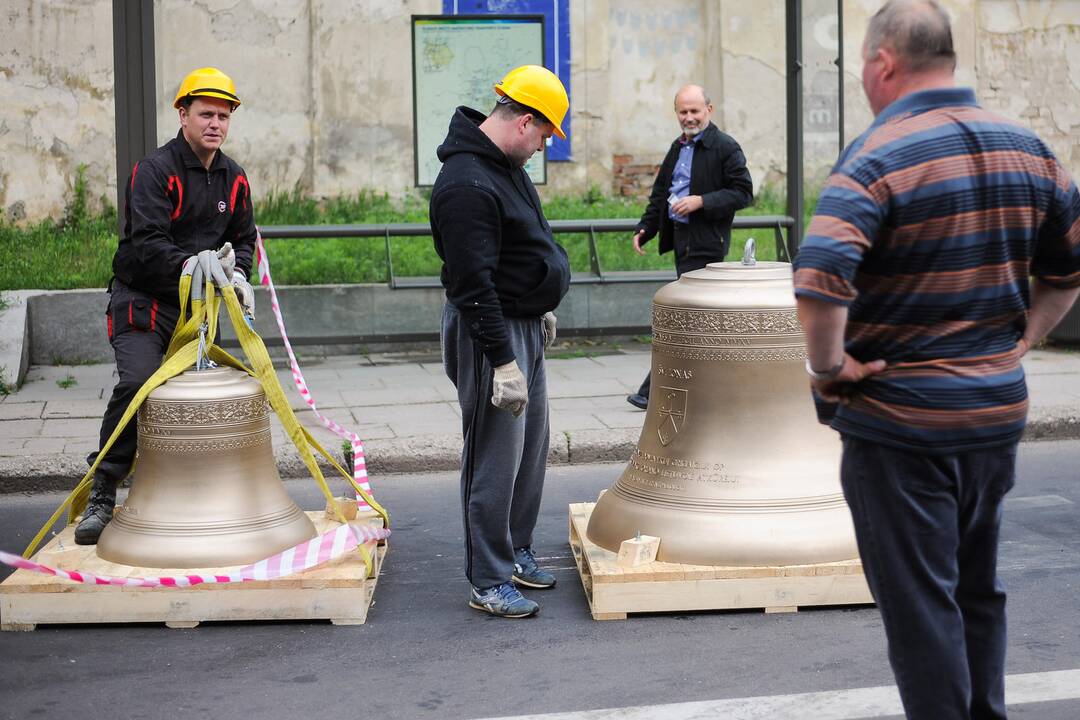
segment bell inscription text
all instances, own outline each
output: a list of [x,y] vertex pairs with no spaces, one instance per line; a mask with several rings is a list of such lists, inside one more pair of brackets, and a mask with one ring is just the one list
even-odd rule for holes
[[685,458],[662,456],[643,451],[639,448],[634,450],[630,458],[627,474],[623,478],[635,484],[654,489],[664,489],[682,491],[685,487],[678,483],[695,483],[722,486],[737,484],[739,479],[725,471],[724,463],[705,463]]

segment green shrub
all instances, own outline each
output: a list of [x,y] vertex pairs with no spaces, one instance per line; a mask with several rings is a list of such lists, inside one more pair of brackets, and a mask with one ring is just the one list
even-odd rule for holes
[[104,210],[94,216],[88,211],[85,166],[80,166],[77,171],[73,194],[59,223],[50,218],[22,228],[0,221],[0,290],[32,288],[53,289],[69,289],[85,287],[104,287],[111,276],[111,261],[117,245],[116,210],[103,201]]

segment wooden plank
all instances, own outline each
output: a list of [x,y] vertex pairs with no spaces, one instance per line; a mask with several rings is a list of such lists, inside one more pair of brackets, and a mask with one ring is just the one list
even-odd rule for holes
[[571,510],[569,528],[569,542],[579,573],[586,597],[591,607],[592,601],[592,578],[591,569],[588,564],[588,560],[584,553],[581,540],[575,520],[574,510],[575,506],[571,504]]
[[[338,624],[362,624],[366,617],[388,546],[380,543],[372,554],[373,568],[370,577],[358,552],[352,553],[322,566],[277,580],[222,584],[205,584],[184,588],[143,588],[82,584],[25,570],[16,571],[0,585],[0,630],[32,630],[37,624],[60,623],[102,623],[163,622],[169,627],[190,628],[211,620],[257,620],[326,619]],[[58,568],[118,577],[199,574],[225,574],[240,567],[180,569],[137,568],[109,563],[97,557],[93,547],[75,546],[84,552],[68,552],[73,543],[73,526],[68,526],[35,557],[56,559]],[[320,533],[337,526],[320,513],[308,513]]]
[[795,612],[800,607],[822,605],[873,604],[859,559],[811,565],[744,567],[704,566],[657,562],[631,567],[618,567],[615,553],[598,547],[587,538],[586,530],[593,503],[581,503],[570,506],[570,542],[594,620],[624,619],[627,613],[761,608],[768,612]]
[[51,593],[12,595],[0,607],[6,624],[33,623],[37,624],[162,622],[172,624],[224,620],[282,620],[303,619],[366,618],[366,593],[363,586],[351,589],[335,588],[316,590],[283,590],[261,589],[239,591],[234,593],[200,593],[164,588],[159,592],[144,594],[129,594],[82,593],[76,596],[66,593]]

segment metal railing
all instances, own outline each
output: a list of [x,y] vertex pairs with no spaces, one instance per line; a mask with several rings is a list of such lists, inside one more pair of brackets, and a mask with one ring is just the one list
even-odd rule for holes
[[[397,277],[394,272],[392,252],[392,237],[431,237],[431,227],[426,223],[394,223],[390,224],[306,225],[286,225],[259,227],[264,239],[373,238],[384,238],[388,284],[391,289],[441,287],[439,278],[430,276],[416,277]],[[587,233],[590,269],[588,275],[575,274],[572,283],[601,283],[648,282],[674,279],[675,271],[605,271],[601,266],[597,244],[597,233],[625,233],[628,241],[638,221],[634,219],[583,219],[579,220],[554,220],[549,222],[554,234]],[[773,215],[735,217],[732,229],[763,229],[773,231],[776,247],[776,258],[790,261],[789,243],[785,243],[784,230],[794,227],[794,220],[791,216]]]

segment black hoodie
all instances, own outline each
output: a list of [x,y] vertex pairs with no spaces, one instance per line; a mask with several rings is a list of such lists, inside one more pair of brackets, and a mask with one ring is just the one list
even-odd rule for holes
[[555,242],[534,186],[523,168],[513,167],[507,157],[478,126],[486,119],[482,113],[460,106],[451,120],[448,135],[436,152],[443,165],[432,191],[429,212],[435,248],[443,262],[441,278],[448,300],[463,316],[471,336],[494,367],[514,360],[503,317],[536,318],[555,309],[569,288],[570,273],[566,251]]

